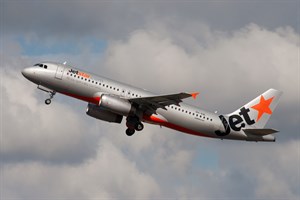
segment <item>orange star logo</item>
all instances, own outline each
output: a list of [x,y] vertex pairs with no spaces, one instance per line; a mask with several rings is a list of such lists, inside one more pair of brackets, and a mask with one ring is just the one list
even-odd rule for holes
[[257,104],[251,107],[252,108],[258,111],[257,121],[261,118],[264,113],[271,114],[272,114],[272,110],[270,108],[270,104],[271,104],[274,97],[270,98],[266,100],[265,100],[263,96],[261,94],[260,100],[261,101]]

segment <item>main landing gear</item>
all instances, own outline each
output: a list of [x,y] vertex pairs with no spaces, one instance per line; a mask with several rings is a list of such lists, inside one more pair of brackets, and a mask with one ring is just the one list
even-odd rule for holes
[[143,130],[144,126],[140,121],[138,117],[136,116],[128,116],[126,120],[127,120],[126,124],[127,128],[126,133],[127,136],[131,136],[136,132],[134,131],[139,131]]

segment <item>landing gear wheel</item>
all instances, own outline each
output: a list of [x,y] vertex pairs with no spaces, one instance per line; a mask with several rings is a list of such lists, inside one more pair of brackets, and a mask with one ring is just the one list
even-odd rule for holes
[[51,103],[51,99],[46,99],[45,102],[46,105],[49,105]]
[[129,127],[126,131],[126,135],[128,136],[132,136],[135,132],[135,130],[133,129],[129,129]]
[[144,126],[141,122],[137,123],[135,126],[135,130],[139,131],[143,130]]
[[47,105],[51,104],[51,99],[53,99],[53,98],[56,93],[56,91],[52,90],[52,91],[48,89],[43,87],[43,86],[38,85],[38,87],[37,88],[43,91],[48,93],[49,94],[49,98],[45,100],[45,104]]

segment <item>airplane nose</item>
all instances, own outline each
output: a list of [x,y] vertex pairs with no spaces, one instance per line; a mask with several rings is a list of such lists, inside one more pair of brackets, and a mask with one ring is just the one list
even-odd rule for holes
[[33,81],[32,80],[34,79],[35,75],[35,69],[31,67],[26,67],[28,68],[23,69],[21,72],[23,76],[29,80]]
[[21,71],[21,72],[24,77],[28,78],[28,77],[30,73],[30,69],[28,68],[26,68]]

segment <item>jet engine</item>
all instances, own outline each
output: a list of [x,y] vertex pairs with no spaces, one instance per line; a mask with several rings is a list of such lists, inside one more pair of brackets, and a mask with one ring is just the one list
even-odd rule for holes
[[100,99],[99,106],[114,113],[124,116],[126,116],[131,115],[136,113],[136,108],[133,106],[131,104],[128,100],[117,97],[118,96],[107,95],[103,94]]
[[104,121],[116,123],[121,123],[123,118],[123,116],[112,112],[106,109],[101,107],[94,104],[91,104],[89,103],[86,110],[86,114],[90,116]]

